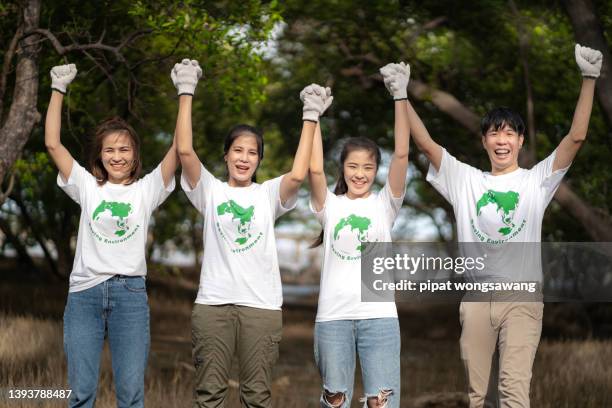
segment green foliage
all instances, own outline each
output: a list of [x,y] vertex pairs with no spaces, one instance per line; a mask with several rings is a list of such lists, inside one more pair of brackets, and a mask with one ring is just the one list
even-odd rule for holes
[[[111,50],[90,48],[84,51],[75,50],[60,58],[49,41],[42,41],[39,65],[39,110],[43,115],[43,120],[33,133],[15,169],[18,181],[13,195],[24,200],[37,228],[47,239],[69,241],[66,236],[75,236],[79,209],[55,184],[56,170],[46,154],[44,144],[44,116],[50,95],[50,79],[48,73],[52,66],[70,62],[76,64],[79,71],[65,99],[62,122],[62,142],[81,165],[87,164],[89,142],[97,123],[110,116],[116,115],[127,118],[141,137],[144,173],[150,171],[160,162],[171,143],[176,119],[177,99],[170,77],[172,66],[184,58],[198,59],[204,71],[196,96],[193,122],[196,147],[204,163],[217,170],[222,162],[222,140],[229,127],[239,122],[252,121],[258,105],[265,100],[265,87],[268,82],[261,54],[273,28],[280,18],[280,7],[277,1],[187,1],[175,2],[141,1],[117,1],[87,2],[68,0],[43,2],[40,21],[41,28],[49,29],[63,45],[101,43],[118,48],[119,56]],[[182,248],[192,248],[193,242],[191,231],[196,220],[195,211],[180,191],[180,186],[155,215],[153,234],[157,246],[171,241]],[[16,20],[3,17],[0,27],[0,36],[7,45],[16,27]],[[29,228],[22,216],[8,212],[6,205],[1,216],[11,218],[23,228]],[[3,4],[0,14],[9,16],[18,13],[18,3]],[[68,235],[59,236],[57,225],[67,226]],[[7,93],[4,104],[11,101]]]
[[[145,173],[157,165],[172,141],[177,101],[169,75],[172,65],[184,58],[197,58],[205,72],[195,96],[193,114],[194,144],[201,161],[217,176],[224,177],[223,140],[228,130],[237,123],[249,123],[265,129],[265,156],[257,175],[262,181],[288,171],[299,140],[301,121],[300,89],[313,81],[333,87],[335,102],[322,124],[329,177],[335,175],[337,141],[350,136],[369,136],[388,152],[392,148],[393,104],[377,70],[388,62],[403,60],[411,64],[412,78],[449,93],[478,115],[497,105],[510,106],[526,117],[526,89],[518,39],[523,35],[528,39],[527,60],[534,99],[538,159],[546,157],[569,130],[581,80],[573,58],[574,32],[560,3],[516,0],[518,16],[504,0],[461,2],[451,0],[321,1],[201,1],[112,1],[92,2],[51,0],[43,3],[40,27],[50,29],[63,45],[102,43],[117,47],[132,33],[141,33],[121,49],[121,57],[108,50],[72,51],[60,59],[48,40],[41,42],[38,110],[44,114],[49,98],[49,68],[59,63],[74,62],[80,70],[65,99],[61,140],[81,165],[86,163],[88,143],[96,124],[111,114],[127,118],[141,136]],[[56,170],[44,152],[43,123],[34,131],[15,170],[19,179],[13,196],[22,199],[43,236],[59,240],[75,234],[78,208],[55,184]],[[610,127],[595,103],[588,139],[567,177],[576,193],[605,214],[611,214]],[[429,98],[412,102],[434,138],[461,160],[486,170],[489,164],[478,137],[438,110]],[[172,195],[155,215],[153,234],[157,245],[171,242],[183,249],[198,248],[198,215],[180,191]],[[453,216],[447,203],[423,180],[427,167],[415,148],[411,148],[410,202],[417,205],[409,211],[412,216],[428,214],[445,232]],[[584,230],[555,204],[547,213],[544,234],[548,239],[587,239]],[[7,45],[14,34],[20,2],[0,2],[0,38]],[[608,40],[612,27],[612,3],[595,2]],[[26,228],[23,220],[5,205],[1,215]],[[10,102],[13,77],[9,76],[5,105]],[[278,38],[270,42],[271,34],[281,28]]]
[[[517,1],[518,15],[514,12],[507,1],[489,0],[462,2],[447,0],[354,2],[342,1],[328,2],[295,0],[286,2],[283,14],[286,26],[278,41],[278,53],[269,62],[274,73],[268,102],[262,113],[263,118],[275,124],[283,135],[292,129],[299,103],[297,96],[303,86],[312,82],[325,83],[334,89],[334,104],[323,123],[325,151],[329,154],[339,139],[349,136],[366,136],[376,140],[383,149],[392,149],[393,107],[377,70],[386,63],[403,60],[411,65],[411,78],[451,94],[479,116],[495,106],[509,106],[526,118],[527,93],[518,39],[522,34],[528,39],[527,60],[535,108],[537,158],[542,159],[552,152],[569,129],[578,96],[581,78],[574,60],[574,36],[570,22],[561,4]],[[609,215],[612,196],[608,187],[612,179],[607,158],[611,155],[610,128],[596,105],[590,123],[588,140],[580,152],[567,177],[577,194]],[[462,161],[486,170],[489,162],[478,137],[437,109],[428,98],[418,101],[412,102],[434,139]],[[572,240],[588,235],[557,206],[551,206],[548,217],[552,222],[544,224],[544,236]],[[414,187],[421,214],[431,214],[436,208],[444,208],[447,214],[438,221],[451,222],[453,215],[444,201],[427,183],[413,180],[410,184]],[[610,26],[610,5],[597,3],[605,28]],[[416,148],[411,149],[411,161],[424,177],[426,168],[418,158]],[[333,174],[334,160],[328,160],[329,173]]]

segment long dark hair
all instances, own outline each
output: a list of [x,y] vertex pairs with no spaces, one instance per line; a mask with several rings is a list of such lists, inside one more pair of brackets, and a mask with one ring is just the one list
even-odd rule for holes
[[[259,165],[263,159],[264,147],[263,132],[259,129],[255,127],[245,124],[240,124],[233,127],[228,133],[225,138],[224,143],[224,156],[228,153],[233,143],[239,136],[246,135],[251,135],[255,137],[257,145],[257,149],[259,158],[256,170],[253,174],[251,180],[253,182],[257,182],[256,177],[256,172]],[[226,166],[226,171],[229,178],[229,172],[227,169],[227,163]]]
[[[352,137],[344,143],[340,156],[338,176],[333,193],[336,195],[341,195],[348,192],[348,187],[344,175],[344,164],[348,156],[351,152],[360,150],[369,152],[374,157],[376,164],[376,172],[380,165],[381,157],[381,153],[379,148],[376,143],[369,139],[364,137]],[[322,230],[316,240],[312,244],[309,248],[315,248],[322,244],[324,231]]]
[[125,134],[129,138],[132,145],[133,153],[133,160],[128,182],[124,184],[130,184],[134,182],[138,179],[142,166],[140,156],[140,141],[136,132],[126,121],[119,117],[113,117],[103,121],[96,127],[91,145],[89,160],[89,167],[98,184],[102,185],[108,181],[108,173],[104,167],[101,158],[101,154],[104,138],[113,133]]

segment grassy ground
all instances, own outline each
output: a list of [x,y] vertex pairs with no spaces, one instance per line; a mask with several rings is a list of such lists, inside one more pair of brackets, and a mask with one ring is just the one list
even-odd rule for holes
[[[26,281],[16,278],[15,273],[0,272],[2,278],[0,288],[0,388],[66,388],[66,372],[62,341],[62,317],[67,288],[65,283],[42,283],[36,280]],[[452,305],[414,305],[402,304],[399,309],[402,334],[402,407],[464,407],[465,378],[459,355],[458,338],[460,332],[457,307]],[[152,341],[146,385],[146,406],[151,407],[188,407],[192,403],[193,368],[191,360],[190,314],[196,290],[194,275],[175,275],[153,270],[148,281],[148,288],[151,316]],[[532,385],[532,407],[589,407],[598,408],[612,406],[612,340],[562,339],[562,325],[558,308],[547,306],[547,312],[555,321],[545,322],[544,334],[535,363]],[[312,333],[315,311],[314,301],[310,300],[301,304],[287,305],[283,310],[284,325],[279,362],[275,370],[273,390],[274,406],[311,407],[317,405],[321,383],[312,356]],[[109,352],[105,349],[100,380],[97,407],[115,407]],[[45,404],[0,400],[1,407],[47,407],[66,406],[65,402],[52,401]],[[239,407],[237,376],[234,369],[227,407]],[[580,333],[584,332],[579,314],[570,330]],[[355,393],[354,407],[362,391],[358,377]]]

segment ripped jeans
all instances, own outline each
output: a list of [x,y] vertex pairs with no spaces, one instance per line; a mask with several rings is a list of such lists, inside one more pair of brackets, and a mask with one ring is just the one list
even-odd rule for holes
[[[359,355],[365,394],[361,400],[366,408],[368,398],[378,397],[380,401],[387,399],[385,408],[398,408],[400,404],[400,334],[398,318],[379,318],[378,319],[340,320],[315,323],[314,346],[314,355],[323,383],[323,390],[319,404],[324,408],[335,407],[348,408],[352,399],[356,361],[356,353]],[[337,394],[342,394],[341,403],[330,404],[330,400],[338,399]],[[331,398],[335,393],[337,398]]]

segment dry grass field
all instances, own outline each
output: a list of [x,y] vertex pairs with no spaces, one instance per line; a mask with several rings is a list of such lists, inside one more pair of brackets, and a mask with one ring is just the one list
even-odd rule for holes
[[[16,277],[14,272],[0,271],[2,278],[0,289],[0,388],[57,388],[67,388],[62,336],[62,316],[67,288],[65,283],[42,283],[36,280],[25,281]],[[558,311],[558,307],[546,305],[552,320],[546,320],[544,334],[535,363],[532,385],[532,406],[540,408],[585,407],[599,408],[612,406],[612,339],[579,338],[584,330],[579,313]],[[466,407],[463,367],[460,360],[458,342],[459,330],[457,306],[451,305],[414,305],[402,304],[400,308],[402,337],[402,407]],[[190,315],[195,292],[194,274],[151,271],[148,283],[151,318],[152,342],[146,383],[146,406],[151,407],[191,407],[193,372],[191,361]],[[279,362],[275,371],[273,394],[275,407],[288,406],[296,408],[317,406],[320,384],[318,374],[312,358],[312,331],[316,308],[312,298],[298,304],[287,305],[283,312],[284,328]],[[116,407],[108,349],[104,351],[97,406],[103,408]],[[51,400],[45,403],[0,399],[0,408],[67,406],[65,401]],[[227,407],[239,407],[237,376],[233,373]],[[357,400],[361,393],[361,385],[358,377],[353,406],[358,406]],[[563,324],[560,314],[574,319]]]

